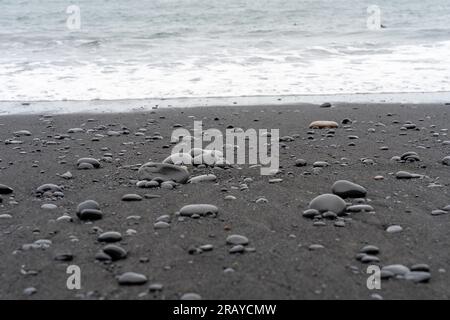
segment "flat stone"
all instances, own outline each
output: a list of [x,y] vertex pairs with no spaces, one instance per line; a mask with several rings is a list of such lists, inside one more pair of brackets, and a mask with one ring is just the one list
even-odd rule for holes
[[322,249],[326,248],[323,245],[319,244],[312,244],[307,248],[311,251]]
[[118,232],[113,231],[109,231],[103,233],[98,236],[97,240],[101,242],[105,242],[109,243],[121,241],[122,239],[122,235]]
[[10,187],[3,184],[0,184],[0,194],[9,194],[13,193],[14,190]]
[[186,183],[189,177],[189,173],[187,169],[183,167],[175,165],[162,163],[156,163],[150,162],[143,165],[139,168],[138,173],[139,180],[147,180],[149,181],[158,178],[162,181],[174,181],[178,183]]
[[322,120],[318,121],[315,121],[311,123],[310,122],[309,128],[312,129],[319,129],[334,128],[338,128],[338,123],[333,121],[329,121]]
[[333,194],[323,194],[315,198],[310,202],[309,207],[310,209],[314,209],[322,213],[324,212],[331,211],[339,215],[339,214],[343,213],[346,207],[346,204],[344,200],[338,196]]
[[308,209],[304,211],[302,215],[303,215],[303,217],[307,218],[311,218],[311,219],[315,217],[320,215],[320,212],[318,210],[312,209]]
[[317,161],[313,163],[313,167],[318,168],[326,167],[329,166],[329,163],[325,161]]
[[219,210],[216,206],[209,204],[190,204],[192,205],[187,205],[181,208],[180,211],[180,215],[183,216],[191,216],[195,214],[202,216],[210,215],[214,215],[214,216],[218,214]]
[[446,214],[449,212],[445,210],[441,210],[437,209],[438,210],[432,210],[431,215],[436,216]]
[[353,205],[346,208],[346,211],[349,212],[373,212],[374,210],[375,209],[371,206],[366,204],[356,204],[358,205]]
[[116,245],[110,244],[111,245],[107,245],[102,249],[104,253],[105,253],[112,258],[110,259],[114,261],[118,260],[127,258],[127,254],[126,250],[121,247]]
[[405,171],[398,171],[395,175],[397,179],[411,179],[423,177],[421,175],[412,173]]
[[245,247],[242,245],[234,245],[233,247],[229,249],[229,253],[233,254],[236,253],[241,253],[245,251]]
[[360,261],[363,263],[372,263],[379,262],[380,260],[377,256],[366,254],[365,254],[361,257]]
[[362,248],[361,248],[360,252],[368,254],[375,255],[379,253],[380,252],[379,248],[373,245],[367,245]]
[[429,281],[431,277],[431,275],[429,272],[419,271],[414,271],[404,274],[404,279],[410,281],[412,281],[416,283],[424,283]]
[[95,168],[100,168],[101,164],[100,163],[97,159],[91,158],[80,158],[77,162],[78,169],[80,169],[80,165],[85,163],[89,164]]
[[141,201],[143,199],[142,196],[141,196],[137,194],[127,194],[122,197],[122,201]]
[[57,205],[49,203],[47,204],[45,204],[41,205],[41,209],[48,210],[53,210],[57,209]]
[[391,226],[390,226],[385,230],[389,233],[395,233],[400,232],[404,229],[400,226],[398,225],[393,225]]
[[33,134],[30,131],[26,130],[20,130],[18,131],[17,131],[13,133],[15,137],[16,136],[18,137],[21,136],[30,136]]
[[155,223],[154,226],[155,229],[165,229],[170,228],[170,224],[164,221],[159,221]]
[[395,275],[399,275],[402,276],[411,271],[410,270],[408,267],[398,264],[393,264],[395,265],[390,265],[382,267],[381,271],[386,271],[391,273]]
[[236,245],[247,245],[249,242],[248,238],[244,236],[235,234],[234,234],[227,237],[226,242],[227,244]]
[[145,275],[133,272],[125,272],[117,278],[119,284],[122,285],[140,285],[145,284],[148,280],[146,276]]
[[412,266],[411,266],[410,270],[413,271],[418,271],[429,272],[430,270],[430,269],[429,265],[425,264],[416,264]]
[[150,284],[148,289],[151,293],[152,292],[162,291],[164,287],[162,284],[158,283],[152,283],[153,284]]
[[68,252],[63,252],[65,253],[60,253],[55,256],[54,259],[55,260],[57,261],[68,262],[73,260],[74,256],[72,253]]
[[57,192],[61,192],[63,191],[61,187],[57,185],[53,184],[45,184],[40,186],[36,189],[36,193],[39,194],[43,194],[47,192],[53,193]]
[[186,293],[182,295],[180,299],[183,300],[200,300],[202,299],[200,295],[196,293]]
[[188,183],[193,183],[210,182],[215,182],[217,179],[216,175],[212,174],[204,174],[206,175],[202,175],[190,178],[188,181]]
[[367,190],[363,187],[359,185],[349,181],[345,180],[339,180],[334,183],[332,187],[332,192],[342,198],[363,198],[367,195]]
[[77,213],[78,218],[81,220],[98,220],[102,219],[103,215],[102,211],[101,210],[93,209],[86,209],[79,213]]

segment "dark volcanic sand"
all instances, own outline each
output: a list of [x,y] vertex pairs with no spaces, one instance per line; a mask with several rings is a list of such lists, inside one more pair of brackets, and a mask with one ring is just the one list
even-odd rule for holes
[[[370,299],[374,293],[386,299],[450,299],[450,213],[432,217],[431,211],[449,205],[450,167],[439,162],[450,153],[450,144],[445,144],[450,117],[450,105],[341,105],[331,108],[307,106],[164,109],[146,113],[54,115],[51,119],[36,115],[0,117],[0,183],[15,189],[11,195],[1,195],[0,215],[9,214],[12,218],[0,218],[0,298],[69,299],[87,298],[124,299],[179,299],[184,293],[195,292],[205,299]],[[190,169],[193,175],[213,173],[218,177],[218,183],[184,184],[173,190],[137,188],[137,165],[152,160],[160,162],[170,154],[169,143],[174,123],[191,129],[194,118],[203,120],[203,129],[218,128],[224,132],[226,127],[280,129],[280,136],[294,135],[295,139],[280,149],[281,183],[267,183],[273,177],[261,176],[258,168]],[[331,191],[332,184],[342,178],[365,186],[368,192],[366,202],[375,208],[375,213],[352,213],[344,227],[336,227],[332,220],[325,220],[326,226],[313,226],[313,220],[304,218],[302,213],[314,197]],[[380,265],[401,264],[409,267],[420,262],[430,265],[431,279],[427,284],[395,279],[383,281],[381,290],[367,290],[367,266],[354,257],[367,243],[379,247]],[[98,228],[104,231],[119,231],[124,238],[118,244],[129,252],[127,258],[110,263],[95,261],[95,255],[105,245],[97,242]],[[196,203],[216,204],[220,211],[218,217],[185,218],[182,222],[174,215],[182,206]],[[87,199],[97,200],[103,212],[103,219],[89,223],[81,222],[74,213],[78,204]],[[35,189],[45,183],[64,185],[64,198],[54,201],[40,199],[35,196]],[[246,236],[255,252],[230,254],[226,239],[232,233]],[[113,153],[113,162],[102,162],[101,169],[77,170],[76,161],[83,157],[102,158],[105,153]],[[328,130],[316,130],[314,135],[307,135],[309,123],[316,120],[333,120],[340,124],[334,136],[325,137]],[[120,286],[115,277],[129,271],[147,275],[148,283],[136,286]],[[68,290],[66,268],[70,264],[81,266],[81,290]],[[54,137],[73,127],[93,128],[106,125],[107,130],[86,133],[71,133],[69,139],[59,140]],[[122,196],[129,193],[162,195],[161,197],[134,202],[121,201]],[[421,162],[403,163],[390,160],[408,151],[418,152]],[[49,248],[22,250],[22,245],[47,238],[53,242]],[[397,180],[394,173],[401,170],[426,175],[423,179]],[[17,137],[23,144],[4,144],[17,130],[30,130],[33,136]],[[156,217],[172,214],[170,228],[155,230]],[[213,251],[189,254],[189,248],[212,243]],[[55,255],[68,252],[75,256],[71,262],[55,261]],[[121,131],[123,126],[131,130],[129,135],[105,136],[108,130]],[[321,160],[331,165],[314,174],[312,163]],[[391,225],[402,225],[403,232],[389,234],[385,229]],[[419,130],[399,130],[406,121],[414,122]],[[163,284],[162,292],[149,292],[149,286],[155,283]],[[164,140],[146,140],[145,136],[153,136],[156,131],[162,134]],[[307,166],[298,168],[294,165],[297,158],[307,159]],[[66,212],[72,216],[73,222],[55,220]],[[54,210],[41,209],[43,203],[54,203],[59,207]],[[341,122],[346,117],[355,121],[345,129]],[[74,179],[66,180],[57,175],[69,171]],[[24,290],[32,286],[37,290],[32,296],[25,295]],[[248,190],[241,191],[240,186],[249,176]],[[324,249],[308,250],[311,244],[322,244]],[[361,158],[371,158],[376,164],[363,164]],[[139,128],[147,128],[144,136],[135,136]],[[91,141],[95,134],[105,134],[99,141]],[[266,197],[268,203],[254,203],[260,197]],[[141,220],[126,220],[130,215],[139,215]],[[234,195],[236,200],[224,200],[225,195]],[[137,230],[135,235],[127,235],[127,229]],[[350,140],[348,135],[357,135],[360,139]],[[384,175],[384,180],[374,180],[377,175]],[[429,187],[434,181],[441,187]],[[230,267],[235,272],[223,272]]]

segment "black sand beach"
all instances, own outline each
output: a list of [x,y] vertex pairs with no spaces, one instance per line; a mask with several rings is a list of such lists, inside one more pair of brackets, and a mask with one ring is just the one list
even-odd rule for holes
[[[433,211],[450,205],[450,166],[443,164],[442,159],[450,154],[450,139],[449,135],[450,105],[339,104],[330,108],[308,105],[160,109],[144,113],[1,116],[0,121],[0,183],[13,189],[12,193],[0,195],[0,299],[178,299],[187,293],[195,293],[206,299],[450,299],[449,263],[450,211]],[[259,169],[243,165],[226,169],[188,167],[192,176],[213,173],[218,181],[179,185],[173,189],[136,187],[137,169],[147,161],[162,162],[171,152],[170,137],[176,123],[191,129],[195,120],[203,120],[203,128],[280,129],[280,137],[291,136],[280,143],[280,172],[273,177],[261,176]],[[368,191],[365,199],[345,199],[349,203],[370,205],[374,212],[355,212],[333,219],[310,219],[302,216],[311,200],[324,193],[330,193],[333,182],[346,179],[362,186]],[[384,266],[400,264],[414,271],[427,273],[428,265],[431,279],[383,279],[380,290],[368,290],[366,268],[371,264]],[[98,241],[98,235],[108,231],[120,232],[122,239],[114,244],[126,249],[127,257],[114,261],[97,261],[96,256],[106,244]],[[76,214],[77,204],[89,199],[97,201],[103,214],[102,219],[91,222],[80,221]],[[219,208],[218,216],[180,217],[174,214],[187,204],[212,204]],[[68,265],[78,265],[81,270],[81,290],[69,290],[66,286]],[[63,186],[63,197],[36,197],[36,188],[48,183]],[[249,241],[242,253],[230,253],[226,238],[234,234],[246,236]],[[126,272],[135,272],[146,276],[147,281],[140,285],[120,285],[116,277]],[[366,244],[379,247],[378,262],[363,263],[356,258]],[[98,169],[77,170],[77,160],[84,157],[99,159],[102,166]],[[338,129],[309,129],[309,123],[317,120],[330,120],[339,123]],[[398,170],[418,174],[419,178],[397,179]],[[125,193],[142,195],[142,201],[121,201]],[[391,159],[410,151],[418,153],[404,161]],[[164,215],[160,220],[168,222],[168,228],[155,228],[156,219]],[[326,161],[329,165],[322,168],[312,167],[315,161]],[[386,232],[387,228],[394,225],[401,226],[401,232]],[[296,159],[306,159],[306,166],[296,166]],[[67,133],[70,128],[83,128],[82,132]],[[73,178],[60,177],[69,170]],[[273,178],[283,179],[277,183],[268,183]],[[231,194],[236,200],[224,200]],[[152,199],[145,194],[159,195]],[[70,218],[59,218],[66,213]]]

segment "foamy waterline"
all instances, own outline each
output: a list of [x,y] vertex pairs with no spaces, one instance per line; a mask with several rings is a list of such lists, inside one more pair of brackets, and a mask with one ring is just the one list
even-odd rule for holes
[[235,97],[214,97],[192,98],[154,99],[103,100],[45,101],[0,101],[0,115],[29,114],[59,114],[82,113],[119,113],[142,112],[154,110],[160,108],[220,107],[235,106],[256,106],[269,105],[273,106],[282,105],[321,104],[324,102],[330,102],[334,104],[348,103],[355,104],[391,104],[396,103],[412,105],[423,104],[446,104],[450,103],[450,91],[446,92],[438,92],[432,93],[428,92],[418,93],[395,93],[335,95],[311,95],[289,96],[257,96]]
[[366,50],[350,47],[340,50],[331,50],[321,47],[314,47],[296,51],[264,50],[248,50],[213,56],[205,60],[204,56],[194,57],[187,57],[169,64],[100,60],[94,61],[80,61],[76,64],[65,64],[52,61],[30,64],[6,62],[0,63],[0,99],[12,101],[63,100],[96,100],[151,99],[188,97],[193,98],[222,96],[220,97],[250,96],[352,94],[394,92],[433,92],[450,91],[450,41],[421,45],[408,45],[387,49]]

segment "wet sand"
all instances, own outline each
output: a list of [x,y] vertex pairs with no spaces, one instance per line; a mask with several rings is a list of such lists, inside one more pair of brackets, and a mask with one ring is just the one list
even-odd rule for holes
[[[0,116],[0,183],[14,189],[13,193],[0,195],[0,299],[178,299],[187,293],[195,293],[206,299],[450,299],[449,262],[450,212],[434,216],[431,212],[449,205],[450,166],[444,165],[441,160],[450,154],[449,129],[450,105],[339,104],[331,108],[321,108],[317,105],[260,106],[159,109],[143,113]],[[244,165],[225,169],[188,167],[192,176],[210,173],[217,176],[217,181],[178,185],[173,191],[162,188],[144,189],[136,187],[138,167],[149,161],[160,162],[171,153],[170,137],[175,124],[192,129],[194,119],[203,121],[203,129],[217,128],[224,132],[228,126],[261,129],[280,129],[280,136],[292,137],[280,143],[280,172],[273,177],[261,176],[259,169]],[[302,215],[311,200],[324,193],[330,193],[333,182],[344,179],[359,184],[368,191],[365,199],[346,199],[347,202],[369,204],[375,212],[357,212],[338,218],[345,226],[335,226],[337,220],[323,219],[319,225]],[[381,290],[369,290],[366,285],[368,264],[384,266],[398,264],[408,267],[418,264],[429,264],[431,279],[425,284],[403,279],[382,280]],[[95,258],[105,245],[97,240],[98,235],[107,231],[121,232],[122,240],[114,244],[126,249],[126,259],[102,262]],[[185,204],[213,204],[220,209],[217,217],[181,218],[176,214]],[[103,213],[102,219],[91,222],[80,221],[76,214],[77,205],[88,199],[97,201]],[[67,290],[67,265],[78,265],[81,270],[81,290]],[[47,183],[63,186],[64,197],[46,198],[36,196],[36,188]],[[245,252],[232,254],[226,240],[232,234],[244,235],[250,241]],[[116,277],[126,272],[135,272],[146,276],[146,283],[132,286],[119,285]],[[365,245],[377,245],[379,262],[366,264],[355,258]],[[77,160],[84,157],[99,159],[102,167],[90,170],[77,170]],[[309,123],[318,120],[331,120],[340,125],[333,133],[326,129],[308,129]],[[396,161],[391,158],[409,151],[416,152],[420,161]],[[169,229],[155,229],[156,219],[169,214]],[[399,170],[421,175],[415,179],[397,179],[395,175]],[[138,194],[144,197],[141,201],[121,201],[124,194]],[[392,225],[401,225],[402,232],[389,233],[385,230]],[[312,167],[315,161],[326,161],[329,165],[320,169]],[[43,249],[28,245],[45,238]],[[198,250],[201,245],[212,244],[213,250]],[[306,159],[306,166],[296,166],[296,159]],[[42,204],[55,204],[57,209],[43,209]],[[70,128],[83,128],[83,132],[67,133]],[[59,176],[69,171],[73,176],[70,180]],[[19,130],[28,130],[32,136],[16,134]],[[268,183],[273,178],[281,178],[282,182]],[[145,194],[160,195],[156,198],[146,198]],[[64,214],[72,219],[58,219]],[[120,134],[108,136],[110,130]],[[225,200],[231,194],[236,200]],[[159,133],[163,139],[154,138]]]

